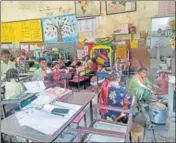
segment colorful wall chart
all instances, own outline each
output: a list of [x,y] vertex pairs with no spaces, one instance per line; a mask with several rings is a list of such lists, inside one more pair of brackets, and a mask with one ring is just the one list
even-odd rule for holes
[[44,39],[42,39],[42,34],[41,21],[39,20],[27,20],[25,21],[19,21],[15,22],[1,23],[1,42],[5,43],[10,42],[40,42]]
[[101,13],[101,1],[91,1],[85,0],[87,1],[75,1],[75,9],[76,17],[88,17],[99,16]]
[[78,40],[77,23],[76,16],[73,14],[69,14],[71,15],[65,15],[42,19],[43,32],[44,42],[47,43],[67,42],[74,42]]
[[26,56],[29,57],[33,57],[34,56],[38,58],[42,57],[42,55],[45,49],[45,45],[41,42],[39,43],[22,43],[20,44],[20,48],[21,52],[24,51],[25,51]]

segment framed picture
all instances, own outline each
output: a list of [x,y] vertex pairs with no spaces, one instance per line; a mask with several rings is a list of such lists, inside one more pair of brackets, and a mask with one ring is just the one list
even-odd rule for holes
[[101,1],[75,1],[75,13],[77,18],[86,17],[91,17],[100,16],[101,14]]
[[130,12],[132,12],[136,11],[136,1],[119,0],[118,0],[115,0],[111,1],[106,1],[106,13],[107,15],[116,14]]

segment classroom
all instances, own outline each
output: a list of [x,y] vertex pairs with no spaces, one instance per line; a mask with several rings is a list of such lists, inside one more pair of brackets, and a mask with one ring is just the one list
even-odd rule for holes
[[1,143],[22,142],[122,142],[175,142],[175,101],[176,103],[175,76],[175,4],[175,0],[157,1],[119,0],[95,0],[44,1],[1,1],[1,35],[0,39],[1,43],[0,54],[1,66],[0,70],[1,80]]

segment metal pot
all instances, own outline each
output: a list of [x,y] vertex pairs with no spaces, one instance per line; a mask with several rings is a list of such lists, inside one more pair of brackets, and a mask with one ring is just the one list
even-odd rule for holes
[[149,107],[149,115],[151,122],[155,123],[156,124],[164,124],[166,123],[167,115],[167,107],[165,105],[158,102],[154,102],[150,104]]

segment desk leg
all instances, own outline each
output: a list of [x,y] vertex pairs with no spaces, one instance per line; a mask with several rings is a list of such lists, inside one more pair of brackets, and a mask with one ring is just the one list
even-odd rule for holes
[[4,139],[2,132],[1,134],[1,143],[4,143],[5,142]]
[[92,101],[91,99],[90,106],[90,121],[93,122],[93,109],[92,105]]
[[6,116],[5,105],[2,105],[2,108],[3,120]]
[[19,110],[21,110],[21,102],[18,104]]
[[9,138],[9,142],[12,143],[12,140],[10,135]]

